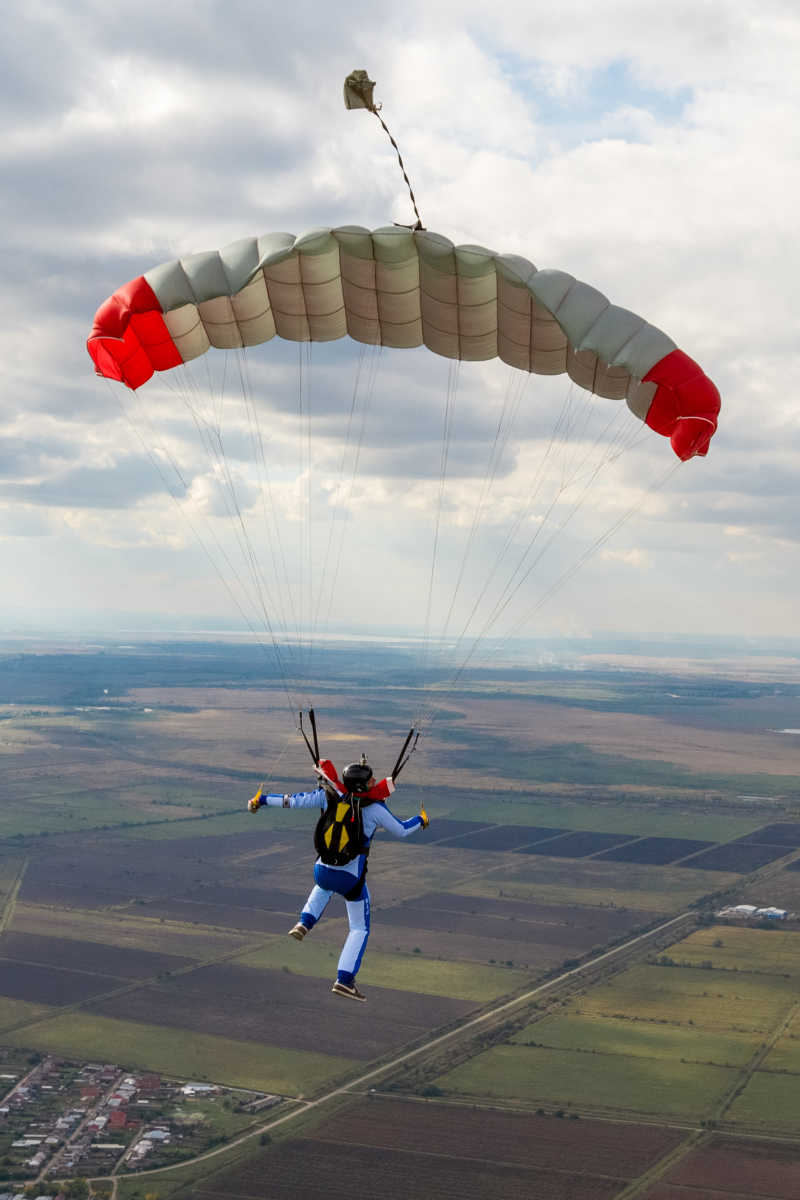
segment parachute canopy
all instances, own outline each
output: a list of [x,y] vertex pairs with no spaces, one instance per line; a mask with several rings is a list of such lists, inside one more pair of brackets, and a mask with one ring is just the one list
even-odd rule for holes
[[456,246],[447,238],[429,231],[390,227],[370,231],[357,225],[313,230],[298,237],[283,232],[246,238],[217,251],[196,254],[156,267],[120,288],[98,310],[87,346],[99,374],[136,389],[154,375],[200,356],[211,347],[230,348],[261,344],[276,336],[298,342],[335,340],[348,336],[361,343],[399,348],[424,346],[444,358],[477,361],[498,357],[514,368],[540,375],[565,374],[588,392],[626,402],[633,413],[670,441],[680,460],[706,454],[717,425],[720,393],[699,367],[668,336],[636,314],[612,304],[602,293],[561,270],[539,269],[524,258],[470,245]]

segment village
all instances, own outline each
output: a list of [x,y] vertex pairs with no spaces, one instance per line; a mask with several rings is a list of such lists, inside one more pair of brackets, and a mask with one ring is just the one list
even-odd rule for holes
[[251,1124],[259,1113],[279,1103],[282,1097],[221,1087],[212,1083],[168,1080],[157,1074],[130,1072],[115,1064],[83,1063],[32,1054],[26,1061],[14,1060],[14,1051],[5,1050],[0,1071],[0,1200],[27,1200],[31,1197],[58,1197],[58,1187],[48,1181],[102,1176],[164,1165],[194,1157]]

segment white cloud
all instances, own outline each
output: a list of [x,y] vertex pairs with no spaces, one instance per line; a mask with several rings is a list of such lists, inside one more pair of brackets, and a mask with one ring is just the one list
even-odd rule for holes
[[[391,7],[348,3],[333,22],[315,0],[279,10],[245,0],[164,6],[144,0],[123,17],[95,0],[50,3],[10,0],[0,84],[0,158],[5,274],[0,286],[0,349],[6,369],[0,417],[0,570],[13,569],[17,602],[40,590],[51,548],[70,602],[153,609],[153,600],[230,612],[230,604],[107,386],[93,382],[83,344],[94,308],[119,284],[162,259],[272,228],[298,232],[311,225],[411,221],[410,205],[393,151],[374,117],[341,107],[341,80],[356,65],[372,71],[388,125],[399,141],[425,223],[459,241],[474,241],[571,271],[663,328],[719,382],[726,406],[708,461],[691,463],[650,492],[669,464],[668,447],[653,434],[604,472],[531,583],[529,604],[611,527],[631,515],[560,593],[553,619],[563,628],[687,623],[685,628],[800,632],[797,512],[800,423],[792,382],[798,375],[796,214],[800,183],[796,125],[800,18],[792,2],[618,0],[614,2],[506,0],[490,9],[468,0]],[[361,441],[344,438],[356,370],[330,347],[313,348],[311,461],[299,426],[297,348],[274,346],[269,372],[254,359],[251,369],[292,590],[302,589],[301,556],[324,560],[331,529],[347,553],[363,545],[388,585],[377,599],[342,597],[338,615],[400,624],[424,608],[441,459],[440,433],[448,365],[390,354],[375,366],[377,385]],[[476,579],[489,573],[509,532],[517,556],[544,520],[544,498],[526,505],[560,393],[534,379],[498,469],[473,552]],[[507,372],[463,370],[441,519],[442,573],[456,578],[505,392]],[[200,448],[190,416],[162,380],[148,392],[160,426],[156,457],[200,527],[237,555],[217,464]],[[255,522],[264,485],[254,465],[247,421],[230,413],[225,450],[246,518]],[[357,443],[359,471],[349,486]]]

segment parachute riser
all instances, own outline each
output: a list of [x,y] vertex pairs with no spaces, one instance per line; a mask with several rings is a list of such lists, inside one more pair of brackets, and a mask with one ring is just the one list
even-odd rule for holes
[[[391,774],[392,781],[396,780],[402,770],[416,749],[419,738],[422,730],[411,727]],[[408,748],[411,743],[410,751]]]
[[299,710],[298,716],[299,720],[298,728],[316,767],[319,765],[320,759],[317,729],[314,708],[309,708],[308,713],[309,721],[311,728],[313,740],[313,746],[306,733],[303,723],[303,709]]

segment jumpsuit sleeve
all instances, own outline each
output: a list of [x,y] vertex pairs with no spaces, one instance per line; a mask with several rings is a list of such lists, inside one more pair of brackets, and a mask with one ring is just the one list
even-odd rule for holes
[[310,792],[301,792],[293,794],[269,794],[264,798],[266,805],[273,807],[290,808],[326,808],[326,795],[324,789],[318,788]]
[[393,836],[397,838],[403,838],[408,836],[424,825],[421,818],[418,814],[401,822],[384,804],[378,803],[371,808],[372,816],[376,823]]

